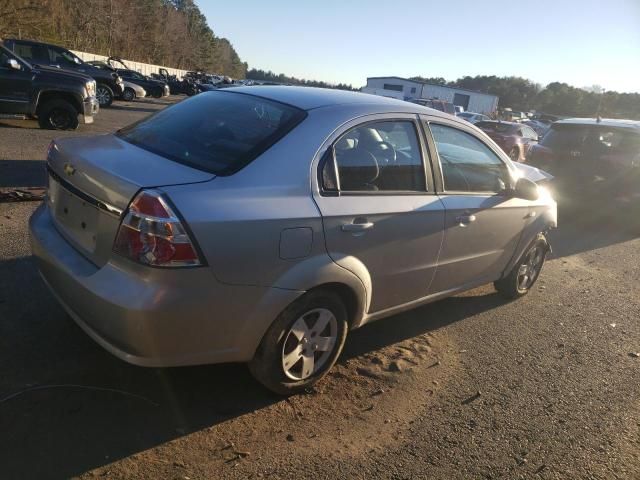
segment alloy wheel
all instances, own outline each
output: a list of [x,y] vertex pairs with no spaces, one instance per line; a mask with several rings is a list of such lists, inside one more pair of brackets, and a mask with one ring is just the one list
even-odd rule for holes
[[338,323],[336,317],[330,310],[323,308],[316,308],[305,313],[295,321],[285,336],[282,352],[282,368],[287,377],[294,380],[304,380],[315,374],[327,364],[336,346],[338,333]]
[[535,246],[529,253],[519,268],[517,278],[517,287],[519,291],[526,291],[533,285],[541,270],[544,260],[544,252],[541,246]]
[[110,92],[105,88],[103,87],[98,87],[96,94],[96,97],[98,101],[101,106],[109,103],[111,96]]

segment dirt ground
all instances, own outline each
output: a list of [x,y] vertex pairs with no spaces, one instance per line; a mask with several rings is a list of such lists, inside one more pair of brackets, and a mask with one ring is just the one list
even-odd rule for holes
[[[145,369],[123,363],[100,348],[69,319],[41,282],[30,256],[26,223],[36,203],[0,204],[0,479],[107,478],[111,479],[382,478],[388,479],[523,478],[640,478],[640,287],[639,240],[633,230],[639,220],[626,218],[614,206],[561,212],[559,229],[551,235],[554,250],[533,293],[518,301],[505,302],[491,285],[371,324],[350,334],[340,362],[314,391],[285,399],[272,395],[253,381],[244,365],[221,365],[168,369]],[[51,134],[27,122],[0,124],[0,187],[38,185],[44,181],[43,162]],[[168,104],[173,100],[136,102],[102,110],[94,125],[81,128],[76,134],[110,132]]]

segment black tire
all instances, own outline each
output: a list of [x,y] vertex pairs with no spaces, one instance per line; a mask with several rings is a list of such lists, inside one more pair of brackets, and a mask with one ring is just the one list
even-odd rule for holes
[[[265,334],[253,358],[249,363],[249,369],[256,380],[275,393],[282,395],[289,395],[301,392],[318,382],[332,367],[341,353],[348,332],[348,317],[346,308],[338,295],[330,291],[318,290],[306,294],[294,302],[281,313]],[[333,315],[336,322],[335,329],[335,340],[330,348],[323,352],[316,349],[317,345],[311,339],[325,337],[322,332],[328,332],[329,326],[314,335],[312,331],[319,319],[318,310],[327,310]],[[290,367],[289,373],[285,372],[285,352],[289,349],[292,339],[296,349],[304,349],[300,355],[300,363],[296,361]],[[291,372],[300,365],[300,377],[304,376],[305,361],[310,353],[318,369],[306,378],[291,378]],[[312,326],[300,341],[291,328],[301,319],[306,324],[313,322]],[[313,315],[318,315],[314,320]]]
[[46,102],[38,109],[38,121],[41,128],[53,130],[75,130],[79,124],[78,118],[79,112],[70,102],[62,99],[54,99]]
[[136,96],[135,91],[131,88],[125,88],[125,89],[122,95],[123,100],[129,102],[135,100]]
[[98,101],[101,108],[108,107],[113,103],[114,98],[114,94],[112,89],[108,85],[102,84],[97,84],[96,93],[96,97]]
[[[503,278],[494,283],[495,289],[507,299],[516,299],[527,294],[535,284],[540,274],[550,248],[545,236],[541,233],[530,245],[508,274]],[[527,273],[522,273],[525,266],[529,267]],[[539,259],[534,261],[534,256]],[[526,275],[526,281],[523,279]]]
[[154,98],[158,99],[162,97],[162,90],[158,88],[159,89],[155,89],[152,93],[153,98]]
[[515,162],[519,162],[520,160],[520,151],[517,147],[513,147],[509,152],[509,154],[508,154],[510,159]]

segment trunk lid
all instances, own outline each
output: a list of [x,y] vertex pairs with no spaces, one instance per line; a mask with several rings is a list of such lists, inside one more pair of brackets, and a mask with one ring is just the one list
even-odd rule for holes
[[53,142],[48,155],[49,187],[47,200],[57,229],[66,239],[94,264],[102,266],[109,260],[113,244],[120,222],[121,215],[135,195],[140,189],[211,181],[215,175],[182,165],[128,143],[111,134],[89,138],[71,138]]

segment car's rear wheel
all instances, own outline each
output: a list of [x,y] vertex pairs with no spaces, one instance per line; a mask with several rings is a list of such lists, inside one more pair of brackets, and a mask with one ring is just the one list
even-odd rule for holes
[[330,291],[318,290],[304,295],[281,313],[264,336],[253,359],[249,364],[250,371],[257,380],[273,392],[284,395],[298,393],[318,382],[334,364],[342,350],[346,337],[348,328],[346,308],[338,295]]
[[135,91],[131,88],[125,88],[124,92],[123,93],[123,99],[126,101],[133,101],[136,97]]
[[109,86],[102,84],[98,84],[96,91],[96,97],[99,103],[100,107],[109,107],[112,103],[114,98],[114,94],[112,90]]
[[42,105],[38,111],[38,121],[41,128],[55,130],[75,130],[78,126],[78,111],[69,101],[59,99],[50,100]]
[[516,147],[514,147],[510,150],[509,155],[510,159],[515,162],[519,162],[520,158],[520,150]]
[[152,93],[153,98],[154,98],[158,99],[162,97],[162,90],[158,88],[159,89],[155,89]]
[[546,238],[541,234],[531,245],[525,252],[520,259],[514,266],[508,275],[493,283],[497,291],[507,298],[512,299],[518,298],[527,294],[536,282],[539,276],[545,261],[549,248]]

